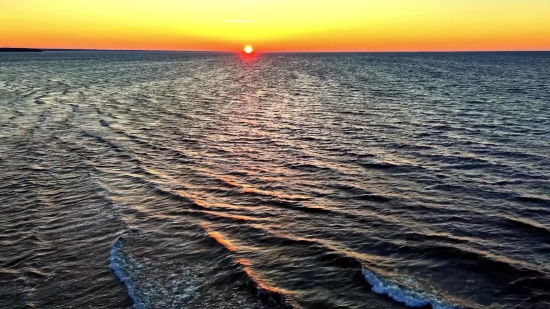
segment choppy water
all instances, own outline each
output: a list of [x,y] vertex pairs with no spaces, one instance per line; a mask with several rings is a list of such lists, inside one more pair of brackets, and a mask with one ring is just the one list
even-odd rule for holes
[[452,54],[344,54],[262,55],[254,60],[219,54],[93,52],[49,52],[41,54],[1,54],[0,62],[0,308],[131,308],[260,308],[264,307],[329,308],[403,308],[407,305],[440,308],[548,308],[550,302],[550,53]]

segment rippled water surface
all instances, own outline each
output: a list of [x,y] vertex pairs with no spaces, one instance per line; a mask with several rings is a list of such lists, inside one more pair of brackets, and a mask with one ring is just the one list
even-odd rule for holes
[[246,60],[230,54],[97,52],[49,52],[38,54],[0,54],[0,308],[305,308],[404,308],[412,305],[439,308],[549,308],[550,299],[550,53],[425,54],[274,54]]

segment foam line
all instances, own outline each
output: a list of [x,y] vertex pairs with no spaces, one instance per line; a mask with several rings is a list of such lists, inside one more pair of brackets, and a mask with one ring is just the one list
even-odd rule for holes
[[372,285],[372,291],[378,294],[386,295],[398,302],[403,303],[410,307],[423,307],[429,305],[431,305],[433,309],[456,309],[457,307],[428,294],[414,291],[405,287],[402,287],[382,277],[377,275],[369,270],[363,268],[362,273],[367,282]]
[[118,239],[112,246],[110,252],[109,267],[115,275],[124,285],[130,298],[131,298],[134,304],[133,309],[146,309],[137,290],[133,281],[125,270],[124,266],[126,262],[124,258],[124,254],[122,251],[122,242]]

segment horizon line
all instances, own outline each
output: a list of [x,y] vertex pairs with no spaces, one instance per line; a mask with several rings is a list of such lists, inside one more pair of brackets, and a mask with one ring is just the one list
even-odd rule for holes
[[[257,54],[270,54],[293,53],[488,53],[493,52],[497,53],[512,52],[550,52],[550,49],[543,49],[539,50],[535,49],[526,49],[524,50],[518,49],[516,50],[388,50],[376,51],[362,50],[340,51],[333,51],[329,50],[325,51],[312,50],[290,51],[266,51],[264,52],[258,51]],[[176,52],[199,53],[239,53],[242,51],[214,50],[189,50],[167,49],[124,49],[80,48],[48,48],[26,47],[0,47],[0,49],[25,49],[45,51],[102,51],[125,52]]]

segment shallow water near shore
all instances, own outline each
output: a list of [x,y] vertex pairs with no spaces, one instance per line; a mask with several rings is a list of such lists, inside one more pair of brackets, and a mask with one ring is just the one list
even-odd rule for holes
[[127,52],[46,52],[38,54],[0,54],[0,308],[393,308],[549,308],[550,299],[550,53],[333,54],[266,54],[247,60],[231,54]]

